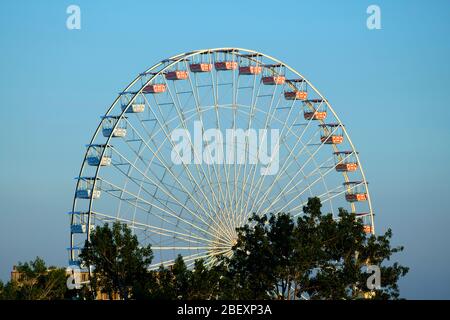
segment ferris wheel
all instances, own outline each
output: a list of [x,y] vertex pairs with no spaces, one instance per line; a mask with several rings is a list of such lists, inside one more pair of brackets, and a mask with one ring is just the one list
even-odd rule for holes
[[179,253],[190,267],[196,259],[204,258],[207,264],[212,264],[218,255],[230,256],[237,237],[236,228],[245,225],[252,213],[288,212],[294,216],[301,215],[308,198],[316,196],[321,199],[324,212],[330,212],[336,217],[340,207],[352,212],[363,221],[365,232],[374,233],[374,221],[368,186],[358,154],[344,125],[326,98],[301,74],[281,61],[259,52],[237,48],[218,48],[188,52],[160,61],[136,77],[117,97],[103,116],[88,145],[77,179],[71,214],[69,258],[72,265],[79,265],[79,253],[95,226],[117,221],[128,225],[143,245],[151,244],[154,255],[153,268],[171,265]]

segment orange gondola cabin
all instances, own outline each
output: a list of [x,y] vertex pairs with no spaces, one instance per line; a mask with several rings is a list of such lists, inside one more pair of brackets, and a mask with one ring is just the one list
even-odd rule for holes
[[165,77],[167,80],[184,80],[188,79],[188,72],[183,70],[177,70],[175,71],[166,72]]
[[308,100],[304,101],[304,119],[307,120],[323,120],[325,119],[327,115],[326,106],[325,102],[321,99],[314,99],[312,100]]
[[372,231],[374,230],[372,226],[370,225],[364,225],[363,229],[365,233],[369,234],[374,232]]
[[271,65],[264,65],[264,71],[262,79],[263,84],[266,85],[282,85],[286,82],[286,77],[282,74],[284,74],[284,69],[282,65],[280,64],[273,64]]
[[239,74],[242,75],[257,75],[261,73],[262,71],[262,67],[257,59],[259,55],[260,54],[249,54],[247,55],[242,55],[241,57],[241,61],[244,60],[244,64],[243,62],[239,67]]
[[234,50],[225,50],[217,52],[216,61],[214,64],[216,71],[228,71],[237,69],[238,65],[239,64],[235,61],[235,57]]
[[306,85],[306,81],[303,79],[291,79],[285,81],[291,86],[292,90],[285,91],[284,94],[284,98],[287,100],[306,100],[308,96]]
[[275,76],[266,76],[262,78],[262,81],[264,85],[281,85],[285,83],[285,77],[283,76],[279,76],[273,75]]
[[193,63],[195,64],[190,64],[190,71],[196,73],[210,72],[212,69],[212,64],[208,63]]
[[242,66],[240,67],[239,68],[239,74],[242,75],[257,75],[261,73],[262,71],[262,67],[260,66]]
[[143,89],[143,93],[146,94],[153,94],[162,93],[166,91],[166,85],[164,84],[158,83],[160,84],[150,84],[146,85]]
[[351,181],[349,182],[345,182],[344,185],[347,189],[347,191],[345,194],[345,199],[349,202],[358,202],[367,201],[367,194],[365,190],[365,185],[367,184],[362,181]]
[[234,61],[221,61],[219,62],[215,62],[215,69],[218,71],[223,71],[234,70],[236,69],[238,64]]
[[322,129],[321,142],[325,144],[339,144],[343,142],[343,138],[342,129],[341,125],[337,123],[332,123],[334,124],[323,124],[319,125]]
[[358,163],[355,156],[356,152],[352,151],[338,151],[333,153],[335,157],[335,167],[336,171],[341,172],[353,172],[357,170],[358,168]]

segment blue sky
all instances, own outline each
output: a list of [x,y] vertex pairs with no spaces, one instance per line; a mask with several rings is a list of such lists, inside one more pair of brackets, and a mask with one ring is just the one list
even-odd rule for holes
[[[450,62],[450,2],[446,1],[267,1],[226,2],[200,1],[78,1],[11,1],[2,3],[0,11],[0,90],[2,99],[0,177],[0,279],[7,280],[13,264],[41,256],[51,264],[66,265],[69,234],[68,218],[75,180],[86,144],[104,112],[119,91],[139,73],[157,61],[175,54],[195,49],[231,46],[253,49],[277,57],[302,73],[328,98],[347,127],[360,153],[371,188],[377,228],[380,233],[390,227],[394,232],[393,243],[405,245],[405,252],[394,257],[412,270],[401,282],[401,293],[404,298],[450,298],[450,258],[448,229],[450,225],[449,194],[450,122]],[[382,30],[366,29],[366,9],[372,3],[381,7]],[[66,25],[66,9],[71,3],[81,7],[81,30],[67,30]]]

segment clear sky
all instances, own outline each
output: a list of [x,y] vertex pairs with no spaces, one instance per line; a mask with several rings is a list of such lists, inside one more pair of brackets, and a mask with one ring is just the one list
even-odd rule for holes
[[[273,56],[289,64],[307,77],[329,100],[346,126],[361,156],[370,185],[376,219],[377,231],[382,232],[391,227],[394,232],[393,243],[405,245],[405,252],[394,258],[412,269],[401,283],[401,295],[406,298],[450,298],[449,202],[450,196],[450,105],[450,1],[364,1],[131,1],[48,1],[3,1],[0,7],[0,90],[1,96],[0,181],[0,279],[7,280],[13,264],[40,256],[51,264],[66,266],[69,235],[69,221],[66,212],[70,210],[75,181],[85,148],[102,114],[120,91],[140,72],[159,60],[178,53],[196,49],[231,46],[253,49]],[[382,30],[370,30],[366,28],[367,6],[377,4],[381,9]],[[81,7],[81,30],[68,30],[66,9],[71,3]]]

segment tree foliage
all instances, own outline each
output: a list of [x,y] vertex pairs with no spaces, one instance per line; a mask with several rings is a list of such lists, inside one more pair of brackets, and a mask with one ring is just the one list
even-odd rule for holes
[[[98,291],[106,292],[111,300],[118,295],[122,299],[173,299],[194,300],[217,299],[354,299],[368,298],[375,299],[399,299],[398,281],[409,269],[396,263],[389,264],[392,255],[402,251],[404,247],[391,247],[392,230],[377,236],[365,233],[363,223],[353,214],[341,209],[337,218],[321,212],[321,204],[319,198],[310,198],[301,215],[295,219],[288,213],[261,215],[253,214],[248,223],[239,229],[236,243],[232,248],[232,257],[217,256],[214,263],[200,259],[187,266],[182,256],[178,256],[172,266],[161,266],[156,270],[148,270],[154,257],[150,246],[141,247],[137,238],[126,225],[116,223],[97,227],[80,254],[83,266],[90,267],[90,284],[78,292],[78,298],[89,298],[86,289],[95,298]],[[66,274],[64,269],[47,268],[43,259],[37,258],[31,262],[18,265],[20,281],[11,281],[6,284],[0,283],[0,299],[57,299],[70,298],[71,294],[66,289]],[[370,273],[366,272],[367,266],[377,266],[380,271],[380,288],[368,287]]]
[[[389,229],[384,235],[376,236],[366,234],[362,223],[356,216],[341,209],[337,220],[330,214],[322,214],[320,199],[311,197],[303,210],[304,214],[294,220],[289,214],[283,213],[266,216],[253,215],[248,224],[239,229],[239,238],[233,250],[235,255],[226,262],[229,266],[229,276],[234,284],[232,298],[241,299],[290,299],[295,298],[324,299],[356,299],[361,298],[384,299],[395,299],[399,297],[398,280],[407,273],[408,269],[396,263],[389,266],[385,264],[393,254],[402,251],[402,247],[391,248],[390,241],[393,232]],[[367,280],[370,275],[366,271],[367,265],[374,265],[380,268],[381,287],[375,290],[367,286]]]
[[91,235],[90,241],[86,241],[85,246],[81,252],[80,257],[86,266],[93,266],[93,272],[90,278],[90,282],[94,293],[99,289],[108,294],[111,300],[114,293],[119,293],[121,298],[127,300],[130,296],[134,287],[146,276],[148,268],[153,258],[151,247],[140,247],[137,238],[126,225],[115,222],[111,229],[107,223],[103,226],[98,226]]
[[16,271],[18,275],[18,279],[13,279],[6,284],[0,283],[0,299],[13,300],[56,300],[67,298],[67,289],[66,284],[67,276],[64,268],[47,267],[43,259],[38,257],[33,261],[22,263],[20,261],[16,267]]

